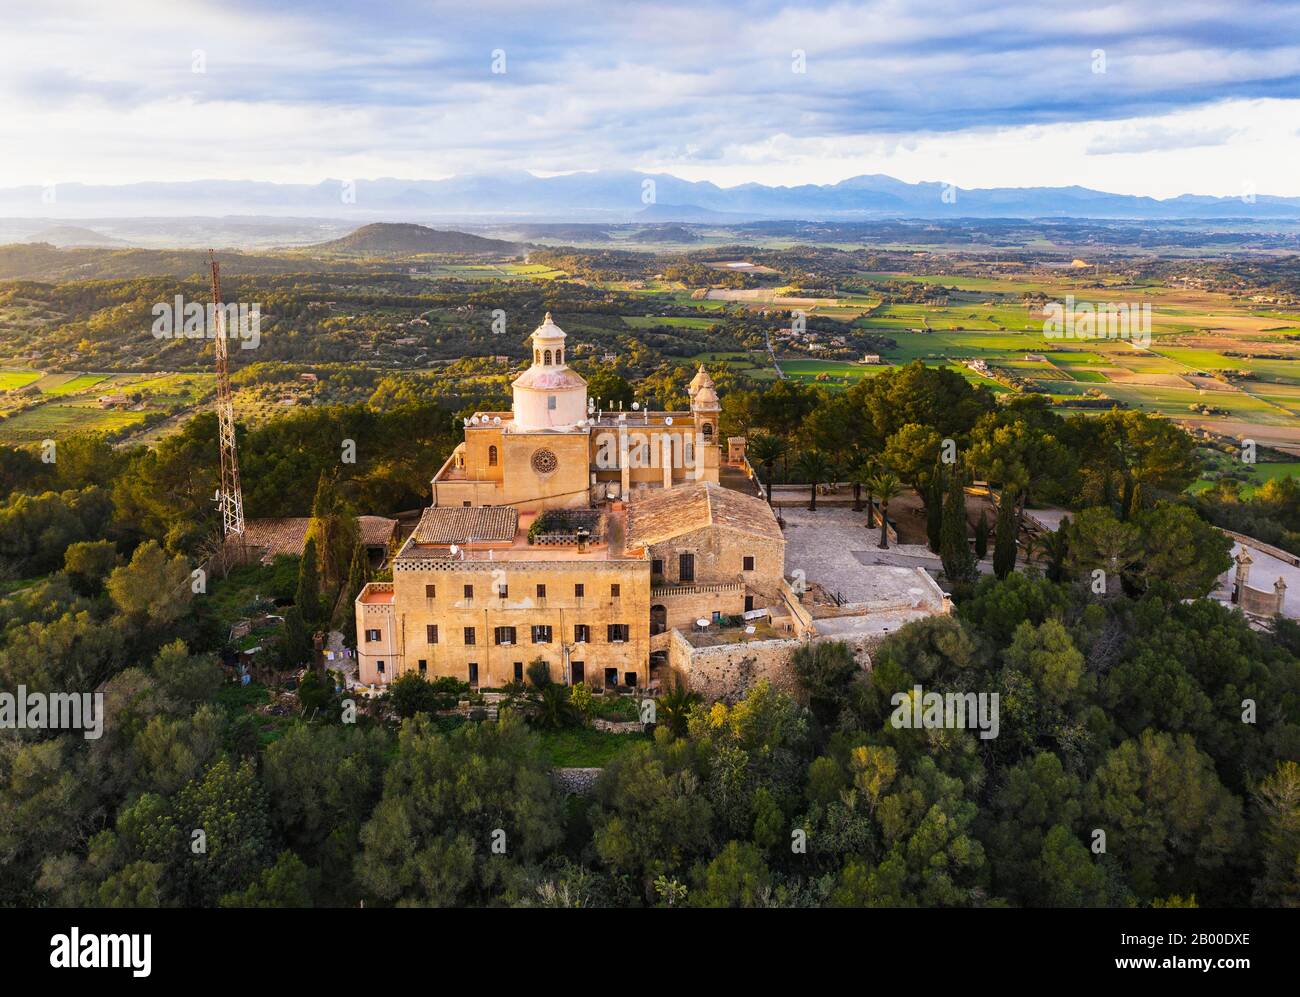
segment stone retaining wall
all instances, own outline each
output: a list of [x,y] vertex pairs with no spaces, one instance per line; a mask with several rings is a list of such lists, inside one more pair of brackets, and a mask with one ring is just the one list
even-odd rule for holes
[[[732,703],[744,698],[759,681],[766,680],[773,688],[795,695],[801,694],[791,662],[794,652],[807,641],[797,638],[783,638],[696,648],[675,629],[669,642],[668,663],[673,682],[684,682],[691,691],[699,693],[705,700]],[[849,645],[860,667],[870,670],[871,655],[889,634],[880,634],[816,637],[811,642],[839,641]]]
[[604,770],[600,768],[572,768],[556,768],[552,770],[551,775],[558,789],[562,792],[577,795],[587,796],[592,794],[596,781]]

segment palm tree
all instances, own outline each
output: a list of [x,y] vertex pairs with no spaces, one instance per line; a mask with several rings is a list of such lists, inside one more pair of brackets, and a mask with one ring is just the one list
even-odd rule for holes
[[810,511],[816,511],[816,491],[818,484],[827,481],[832,475],[833,469],[831,464],[826,457],[816,450],[805,450],[799,457],[796,463],[796,470],[810,486]]
[[747,445],[748,456],[763,466],[765,473],[766,497],[770,506],[772,502],[772,476],[774,464],[784,456],[787,450],[787,444],[783,439],[773,434],[763,433],[754,437]]
[[1069,550],[1069,520],[1067,516],[1058,529],[1046,531],[1031,540],[1026,549],[1026,561],[1032,560],[1044,562],[1044,573],[1051,582],[1061,582],[1064,576],[1064,566]]
[[882,471],[872,477],[867,487],[881,502],[881,530],[879,548],[888,550],[888,509],[890,501],[899,495],[903,490],[903,484],[896,474],[888,471]]
[[671,689],[660,696],[657,705],[658,723],[666,727],[679,737],[684,736],[687,732],[687,723],[690,711],[702,699],[699,694],[688,690],[684,684],[678,683]]
[[872,457],[868,457],[854,466],[851,472],[851,478],[854,490],[854,512],[862,512],[861,491],[865,486],[867,492],[867,527],[871,528],[874,524],[874,495],[871,487],[872,479],[879,473],[880,467],[878,461]]

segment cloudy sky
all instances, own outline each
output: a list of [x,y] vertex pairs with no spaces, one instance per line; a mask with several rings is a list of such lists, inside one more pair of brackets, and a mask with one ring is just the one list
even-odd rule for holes
[[869,172],[976,187],[1078,184],[1116,192],[1153,195],[1269,193],[1300,196],[1300,1],[1005,2],[747,3],[517,3],[494,0],[275,3],[246,0],[45,0],[29,4],[0,0],[0,185],[221,178],[312,183],[338,177],[436,178],[459,173],[522,169],[543,173],[610,168],[661,171],[724,185],[826,183]]

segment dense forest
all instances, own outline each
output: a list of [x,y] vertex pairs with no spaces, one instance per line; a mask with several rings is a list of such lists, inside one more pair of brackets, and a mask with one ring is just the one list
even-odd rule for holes
[[[1196,471],[1191,441],[1169,423],[1129,411],[1065,420],[1033,396],[1000,405],[955,374],[914,363],[836,394],[782,381],[757,400],[738,388],[724,395],[724,421],[751,434],[768,477],[788,460],[805,481],[828,480],[832,463],[881,499],[908,486],[920,494],[958,604],[957,614],[913,623],[887,639],[865,673],[841,644],[811,645],[796,656],[794,695],[760,684],[736,704],[702,703],[685,687],[661,695],[654,724],[606,764],[590,795],[567,793],[552,777],[539,737],[581,726],[599,705],[534,666],[494,721],[444,712],[465,692],[452,680],[404,679],[383,702],[358,702],[309,667],[311,628],[349,628],[349,601],[361,582],[353,515],[419,507],[432,470],[459,437],[459,411],[424,400],[311,408],[241,434],[241,460],[250,515],[312,515],[307,553],[241,577],[285,618],[266,650],[284,665],[291,711],[253,709],[269,692],[231,680],[226,578],[195,587],[193,571],[214,544],[215,419],[202,415],[153,448],[112,449],[101,437],[69,436],[48,465],[30,452],[0,449],[0,687],[105,693],[105,735],[3,730],[0,744],[0,903],[94,905],[912,906],[1300,905],[1300,629],[1283,620],[1266,633],[1204,595],[1227,564],[1227,542],[1181,494]],[[998,694],[999,736],[983,740],[975,730],[899,728],[894,705],[918,686],[940,693]],[[971,572],[960,482],[978,474],[1000,494],[993,577]],[[1015,543],[1017,515],[1043,499],[1068,504],[1073,520],[1026,559]],[[599,389],[613,396],[632,388],[608,372]],[[356,463],[340,461],[341,441],[356,442]],[[1267,494],[1293,512],[1295,495]]]

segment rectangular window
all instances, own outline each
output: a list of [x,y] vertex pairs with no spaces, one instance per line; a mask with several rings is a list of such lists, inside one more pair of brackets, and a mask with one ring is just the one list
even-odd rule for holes
[[425,675],[427,672],[427,660],[421,658],[418,662],[418,670],[421,675]]
[[587,643],[590,639],[590,629],[588,625],[582,624],[577,624],[574,628],[574,639],[575,643]]
[[575,598],[582,599],[585,594],[585,587],[583,583],[575,583],[574,590]]
[[539,600],[546,598],[546,584],[538,584],[536,587],[536,595]]
[[514,681],[517,683],[522,683],[524,678],[524,667],[523,662],[517,662],[519,661],[513,663],[513,667]]
[[378,673],[381,675],[385,673],[385,662],[381,660],[376,662]]
[[495,628],[495,643],[498,645],[512,645],[515,643],[516,629],[510,626],[499,626]]
[[557,406],[557,400],[556,396],[548,396],[547,401],[547,406],[548,410],[552,411],[556,410]]
[[611,591],[610,589],[611,598],[616,599],[620,598],[621,592],[621,588],[620,584],[616,583],[611,585]]
[[426,625],[426,644],[434,645],[438,643],[438,625]]
[[426,599],[436,599],[436,586],[433,584],[425,584],[425,595]]
[[663,576],[663,559],[652,559],[652,576]]
[[552,637],[552,627],[549,625],[533,625],[531,629],[532,635],[532,642],[535,644],[547,644],[551,643]]
[[498,597],[504,600],[508,598],[508,583],[501,582],[498,586],[497,591]]
[[686,583],[693,582],[695,578],[695,559],[693,553],[681,553],[679,557],[679,581]]
[[468,662],[468,676],[469,684],[476,689],[478,685],[478,666],[477,662]]
[[376,642],[380,640],[380,630],[376,629],[367,629],[365,632],[365,637],[367,642]]
[[471,584],[465,584],[463,590],[464,599],[468,601],[473,599],[474,595],[474,586]]
[[607,638],[610,643],[618,643],[627,642],[629,635],[629,627],[625,624],[609,624],[607,630]]
[[753,571],[755,564],[755,557],[748,555],[743,557],[742,570],[747,571]]
[[464,644],[468,646],[475,645],[476,642],[475,627],[464,627]]

